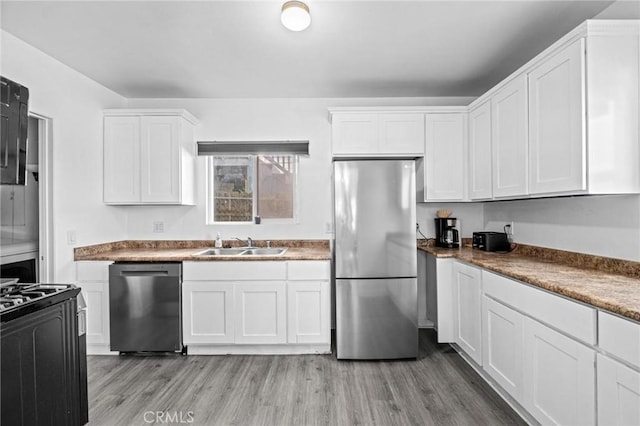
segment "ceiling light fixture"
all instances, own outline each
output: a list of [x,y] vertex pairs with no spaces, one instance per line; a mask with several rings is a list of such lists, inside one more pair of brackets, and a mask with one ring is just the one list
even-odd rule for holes
[[282,24],[288,29],[292,31],[301,31],[307,28],[311,24],[311,19],[309,9],[307,5],[300,1],[287,1],[282,5],[281,20]]

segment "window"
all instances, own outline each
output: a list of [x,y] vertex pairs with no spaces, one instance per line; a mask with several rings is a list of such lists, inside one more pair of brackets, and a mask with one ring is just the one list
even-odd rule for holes
[[280,219],[295,219],[295,203],[297,156],[293,155],[283,155],[265,156],[247,155],[245,156],[210,156],[208,162],[208,176],[209,187],[207,195],[208,208],[208,223],[219,222],[253,222],[257,216],[261,220]]

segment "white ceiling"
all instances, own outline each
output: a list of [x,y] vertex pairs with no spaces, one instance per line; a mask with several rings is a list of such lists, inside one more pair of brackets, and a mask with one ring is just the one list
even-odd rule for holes
[[308,0],[313,22],[307,31],[296,33],[286,30],[279,22],[280,1],[11,1],[1,0],[1,25],[3,29],[116,92],[131,98],[377,97],[474,96],[481,94],[584,20],[595,16],[613,2],[592,0],[582,1],[368,1]]

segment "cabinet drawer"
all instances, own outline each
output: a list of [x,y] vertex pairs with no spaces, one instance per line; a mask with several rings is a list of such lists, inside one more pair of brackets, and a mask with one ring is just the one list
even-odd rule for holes
[[330,262],[326,261],[295,261],[291,262],[288,262],[288,280],[329,280],[331,276],[330,266]]
[[183,281],[210,281],[223,280],[227,281],[256,280],[285,280],[287,275],[286,270],[286,262],[280,261],[214,261],[208,262],[205,261],[201,262],[183,262]]
[[76,264],[76,279],[78,282],[101,281],[109,281],[109,270],[108,266],[113,262],[110,261],[78,261]]
[[635,367],[640,369],[640,324],[603,312],[598,312],[599,345],[601,349],[629,363]]
[[590,345],[596,345],[596,310],[525,284],[518,281],[512,280],[483,270],[483,288],[485,294],[506,304],[536,319],[568,334]]

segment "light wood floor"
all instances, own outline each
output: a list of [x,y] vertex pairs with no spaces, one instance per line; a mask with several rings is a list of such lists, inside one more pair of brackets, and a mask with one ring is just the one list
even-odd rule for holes
[[[156,419],[152,412],[168,412],[174,425],[180,422],[203,425],[501,425],[516,425],[525,423],[448,345],[437,345],[434,331],[420,330],[420,355],[418,360],[389,362],[337,361],[333,355],[279,356],[198,356],[140,357],[90,356],[88,360],[90,425],[145,425]],[[161,416],[159,424],[169,419]]]

